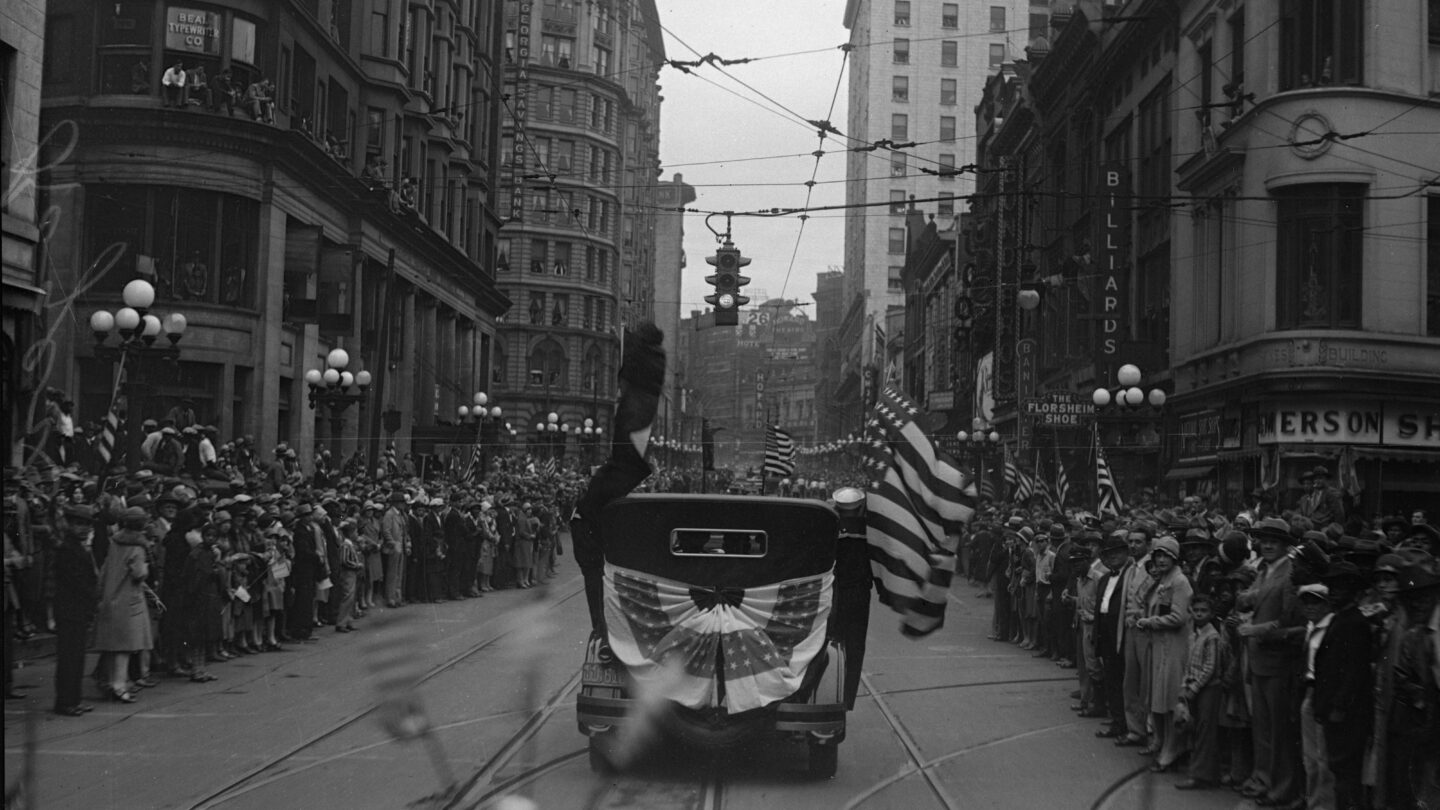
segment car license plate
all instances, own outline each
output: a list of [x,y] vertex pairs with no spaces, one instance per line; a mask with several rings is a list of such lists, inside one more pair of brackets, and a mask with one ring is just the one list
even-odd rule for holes
[[582,667],[582,682],[587,685],[598,686],[606,686],[620,688],[624,686],[622,674],[618,668],[606,666],[596,663],[585,663]]

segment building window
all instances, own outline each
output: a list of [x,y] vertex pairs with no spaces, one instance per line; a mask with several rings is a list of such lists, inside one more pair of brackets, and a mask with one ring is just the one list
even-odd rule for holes
[[989,32],[1002,33],[1007,30],[1006,19],[1006,8],[1003,6],[990,6],[989,11]]
[[1357,184],[1314,184],[1285,188],[1277,196],[1277,326],[1282,329],[1307,328],[1358,328],[1360,323],[1363,265],[1362,243],[1364,186]]
[[890,154],[890,168],[892,177],[904,177],[908,175],[907,157],[904,152],[895,151]]
[[1427,214],[1426,301],[1426,334],[1433,337],[1440,337],[1440,196],[1432,195],[1427,198],[1426,207]]
[[597,47],[595,51],[596,64],[595,67],[595,74],[602,76],[606,76],[610,74],[611,53],[608,49]]
[[887,287],[888,292],[899,292],[903,291],[903,266],[892,265],[888,267]]
[[909,64],[910,58],[910,43],[908,39],[894,39],[893,61],[897,64]]
[[901,27],[908,27],[910,23],[911,3],[907,0],[896,0],[895,4],[894,21],[895,25]]
[[371,55],[383,57],[390,56],[389,46],[390,42],[389,25],[389,6],[390,0],[371,0],[370,29],[370,37],[369,50]]
[[909,90],[909,82],[907,76],[895,76],[892,80],[892,100],[898,102],[908,102]]
[[940,140],[946,142],[953,142],[956,138],[956,116],[940,116]]
[[1362,41],[1365,31],[1362,25],[1362,0],[1282,0],[1280,30],[1281,89],[1286,90],[1336,84],[1359,84],[1361,80]]
[[939,155],[939,169],[940,173],[939,178],[942,181],[953,181],[955,174],[955,155],[952,153],[943,153]]
[[1029,16],[1029,30],[1028,37],[1032,40],[1038,37],[1046,37],[1049,22],[1049,18],[1047,14],[1039,13],[1031,13]]
[[942,217],[952,217],[955,212],[954,195],[949,192],[940,192],[938,204],[938,215]]
[[532,239],[531,244],[531,256],[530,269],[532,273],[543,274],[546,269],[546,264],[548,253],[548,241],[541,239]]
[[189,301],[252,308],[258,262],[258,203],[245,198],[199,190],[157,186],[90,185],[86,187],[87,210],[86,217],[91,263],[113,255],[112,247],[117,243],[127,246],[91,290],[95,292],[115,292],[134,277],[148,278],[157,288],[157,307],[172,302]]
[[953,106],[957,104],[957,79],[941,79],[940,102],[941,106]]
[[1006,47],[1002,44],[991,44],[989,47],[989,67],[993,68],[997,68],[1004,64],[1006,53]]
[[890,205],[889,210],[891,215],[904,215],[906,212],[906,192],[903,190],[891,190],[889,193]]
[[946,40],[941,42],[941,67],[956,67],[958,64],[958,42]]
[[949,29],[958,28],[959,11],[957,3],[942,3],[942,27]]
[[904,141],[908,139],[908,115],[904,114],[892,114],[891,139],[895,141]]
[[901,227],[891,227],[888,232],[888,241],[887,252],[891,254],[904,254],[906,249],[906,237],[905,228]]

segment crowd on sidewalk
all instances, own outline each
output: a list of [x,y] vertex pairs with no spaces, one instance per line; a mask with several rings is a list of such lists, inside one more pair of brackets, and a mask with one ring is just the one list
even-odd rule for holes
[[1230,515],[1193,497],[1169,509],[1151,504],[1100,517],[1077,510],[985,507],[977,516],[962,546],[969,576],[993,601],[993,641],[1012,643],[1078,673],[1072,711],[1104,722],[1094,736],[1149,757],[1151,772],[1182,774],[1178,790],[1233,790],[1260,807],[1402,810],[1440,806],[1440,535],[1422,510],[1399,516],[1347,517],[1323,466],[1305,475],[1315,483],[1291,508],[1281,508],[1270,493],[1255,491],[1251,508]]
[[86,474],[78,464],[7,470],[4,503],[6,699],[21,697],[12,684],[13,642],[48,632],[56,636],[55,714],[77,717],[92,708],[83,696],[88,652],[98,653],[91,671],[102,698],[130,703],[164,675],[196,682],[215,680],[212,664],[316,641],[321,628],[350,633],[368,610],[482,597],[493,589],[533,587],[554,576],[574,499],[589,477],[577,464],[546,464],[524,455],[495,458],[483,472],[437,466],[426,479],[416,475],[412,461],[386,453],[385,475],[369,478],[359,463],[332,470],[324,453],[310,476],[298,471],[294,450],[281,443],[265,461],[242,439],[209,449],[205,462],[189,451],[210,429],[188,425],[179,431],[171,418],[151,426],[157,439],[144,445],[135,470],[113,465],[100,475]]

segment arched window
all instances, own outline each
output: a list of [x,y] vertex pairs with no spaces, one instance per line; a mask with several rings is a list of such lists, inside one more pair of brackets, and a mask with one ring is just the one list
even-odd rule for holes
[[565,390],[568,378],[568,359],[562,346],[552,339],[546,339],[537,344],[531,352],[529,360],[529,384],[550,390]]
[[582,367],[582,388],[584,392],[596,397],[604,395],[605,388],[604,371],[602,353],[599,347],[593,343],[586,349]]

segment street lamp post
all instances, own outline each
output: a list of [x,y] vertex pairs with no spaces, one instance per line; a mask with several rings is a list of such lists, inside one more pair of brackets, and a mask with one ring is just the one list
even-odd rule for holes
[[975,463],[977,492],[983,488],[986,460],[990,450],[999,446],[1001,437],[998,432],[992,429],[987,430],[988,425],[979,416],[972,421],[973,432],[968,432],[962,429],[956,435],[962,446],[968,449]]
[[482,478],[488,471],[488,448],[499,443],[502,426],[502,409],[499,405],[488,406],[489,398],[485,392],[476,392],[472,398],[473,405],[461,405],[457,407],[458,424],[467,428],[473,439],[478,433],[479,461]]
[[352,405],[362,401],[372,380],[371,372],[364,370],[353,374],[347,370],[351,359],[345,349],[337,348],[327,354],[325,370],[313,368],[306,371],[304,377],[309,389],[308,404],[311,411],[322,405],[329,410],[331,451],[338,463],[341,452],[341,436],[344,427],[345,411]]
[[[122,298],[125,306],[114,313],[100,309],[91,315],[90,326],[95,338],[94,354],[96,358],[113,365],[117,361],[121,364],[126,405],[126,463],[133,468],[139,468],[143,438],[143,417],[141,403],[153,394],[154,386],[149,380],[146,367],[151,360],[159,359],[177,367],[180,354],[178,344],[187,326],[186,316],[178,312],[169,313],[163,319],[147,311],[154,305],[155,293],[153,285],[142,279],[134,279],[123,287]],[[114,346],[106,345],[110,332],[118,329],[120,341]],[[156,340],[163,330],[170,344],[156,346]]]
[[604,435],[604,428],[595,424],[594,418],[586,417],[579,431],[579,436],[584,452],[585,464],[594,465],[594,449]]

